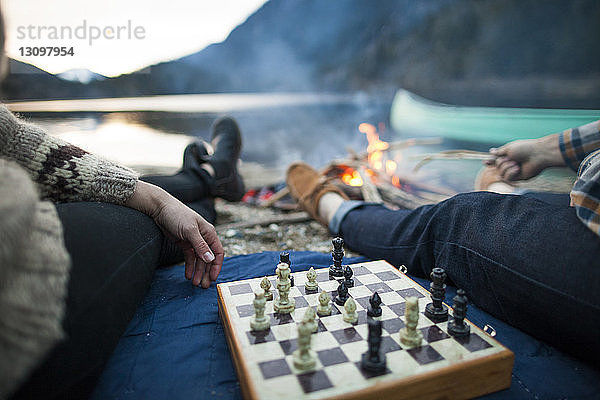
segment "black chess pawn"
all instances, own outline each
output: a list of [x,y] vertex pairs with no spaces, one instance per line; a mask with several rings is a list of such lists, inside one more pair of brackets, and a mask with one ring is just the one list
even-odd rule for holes
[[[292,271],[291,268],[290,253],[288,252],[281,252],[280,255],[280,263],[286,263],[290,267],[290,271]],[[293,274],[290,273],[290,278],[289,276],[291,288],[292,287],[294,286],[294,278]]]
[[336,304],[341,305],[339,306],[344,306],[344,305],[346,301],[350,296],[349,297],[348,289],[345,283],[345,281],[341,280],[337,290],[337,295],[335,300]]
[[446,286],[445,284],[446,274],[443,268],[435,267],[432,271],[430,275],[432,282],[430,285],[430,290],[432,301],[432,303],[427,304],[425,310],[425,315],[432,321],[436,323],[443,322],[448,320],[448,307],[442,303],[445,299],[445,292]]
[[380,354],[380,350],[382,339],[382,322],[371,318],[367,318],[368,330],[368,351],[362,354],[361,363],[361,367],[366,370],[372,372],[384,372],[386,369],[386,358],[385,354]]
[[382,301],[380,297],[377,292],[374,292],[374,293],[369,299],[370,306],[368,307],[367,314],[370,317],[381,317],[382,313],[382,310],[380,306],[382,302]]
[[349,267],[348,265],[344,267],[344,274],[343,272],[344,278],[344,282],[348,288],[353,287],[354,287],[353,272],[350,266]]
[[330,266],[329,271],[329,275],[333,277],[342,277],[344,272],[342,266],[344,254],[343,246],[344,242],[342,238],[337,237],[332,240],[333,247],[332,254],[333,262]]
[[469,325],[464,322],[466,316],[467,310],[467,302],[468,300],[463,289],[458,289],[456,295],[453,299],[453,319],[448,322],[448,334],[455,336],[465,336],[469,334],[470,330]]

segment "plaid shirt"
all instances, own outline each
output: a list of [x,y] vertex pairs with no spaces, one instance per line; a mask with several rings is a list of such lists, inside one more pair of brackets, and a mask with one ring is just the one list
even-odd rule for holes
[[559,134],[559,144],[562,155],[567,165],[572,169],[577,171],[578,177],[570,193],[571,205],[575,207],[577,215],[584,224],[595,233],[600,236],[600,121],[596,121],[580,127],[567,130]]

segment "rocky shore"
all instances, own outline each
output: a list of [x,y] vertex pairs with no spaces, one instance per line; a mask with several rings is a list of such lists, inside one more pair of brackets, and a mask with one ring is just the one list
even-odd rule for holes
[[[326,229],[316,222],[307,217],[305,221],[297,222],[273,223],[265,225],[261,221],[271,220],[290,213],[269,208],[263,208],[237,203],[230,203],[222,201],[217,201],[215,206],[218,214],[216,226],[219,236],[224,247],[226,256],[242,255],[266,251],[313,251],[325,253],[330,253],[332,248],[331,236]],[[257,221],[256,225],[238,228],[226,228],[232,224],[246,221]],[[360,254],[351,251],[346,248],[347,257],[353,257]]]

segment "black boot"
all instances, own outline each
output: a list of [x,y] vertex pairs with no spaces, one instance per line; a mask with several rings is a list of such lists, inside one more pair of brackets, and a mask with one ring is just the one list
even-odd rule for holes
[[211,143],[215,152],[206,159],[216,172],[214,177],[215,183],[210,189],[214,197],[219,197],[225,200],[234,202],[242,199],[245,193],[245,187],[242,178],[238,173],[237,166],[241,151],[242,143],[240,130],[234,119],[229,117],[222,117],[215,121],[212,128],[212,138]]
[[187,145],[184,151],[183,156],[183,163],[182,167],[185,169],[188,168],[197,169],[200,164],[204,163],[209,154],[207,148],[207,144],[204,140],[200,139],[196,139],[195,141]]
[[[214,177],[210,176],[209,180],[210,192],[213,197],[219,197],[225,200],[233,202],[240,201],[243,197],[245,193],[245,187],[242,179],[237,170],[237,165],[241,150],[242,143],[240,130],[235,120],[229,117],[223,117],[215,121],[212,127],[212,137],[211,144],[214,150],[213,154],[209,154],[203,141],[197,141],[189,145],[184,152],[184,166],[195,168],[205,162],[209,163],[212,167],[215,173]],[[204,176],[209,176],[208,172]],[[194,162],[196,167],[193,166]]]

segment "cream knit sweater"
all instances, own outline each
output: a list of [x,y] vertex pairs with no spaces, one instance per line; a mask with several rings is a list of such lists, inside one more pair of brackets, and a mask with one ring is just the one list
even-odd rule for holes
[[42,129],[18,119],[0,104],[0,399],[5,398],[21,384],[44,357],[63,336],[62,323],[70,264],[69,257],[64,245],[61,224],[52,202],[97,201],[124,204],[134,192],[137,176],[133,171],[105,160],[47,134]]

